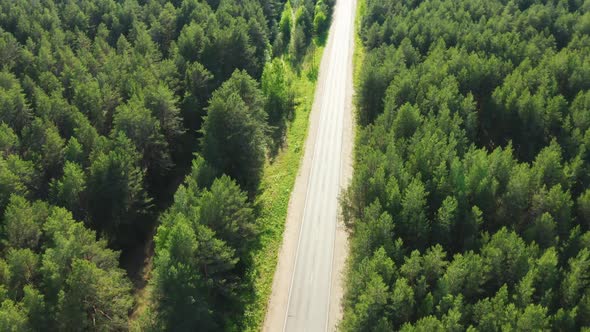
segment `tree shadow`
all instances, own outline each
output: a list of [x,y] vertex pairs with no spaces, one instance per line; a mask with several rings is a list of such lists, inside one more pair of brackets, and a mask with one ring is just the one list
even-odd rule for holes
[[268,156],[271,162],[273,162],[281,150],[285,148],[286,140],[286,134],[288,129],[290,125],[293,121],[295,117],[295,105],[290,106],[284,118],[274,124],[271,124],[271,128],[270,137]]
[[[329,29],[324,29],[323,31],[318,34],[314,37],[314,42],[319,46],[325,46],[327,42],[329,34]],[[328,23],[331,24],[331,23],[332,22]]]
[[274,116],[269,116],[269,127],[270,129],[268,147],[268,157],[271,163],[273,162],[281,150],[285,147],[286,139],[286,134],[288,129],[295,118],[295,109],[297,106],[295,99],[294,94],[290,94],[288,102],[283,111],[278,113]]

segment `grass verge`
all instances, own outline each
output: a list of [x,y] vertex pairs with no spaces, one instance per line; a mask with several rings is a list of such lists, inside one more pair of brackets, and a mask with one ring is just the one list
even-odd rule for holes
[[302,158],[309,125],[309,117],[313,102],[315,89],[321,57],[324,47],[314,40],[315,47],[311,47],[299,71],[289,64],[288,68],[293,84],[297,106],[295,110],[294,119],[289,123],[284,146],[272,162],[266,164],[261,183],[261,194],[257,199],[257,203],[260,207],[261,214],[257,220],[263,229],[260,238],[261,247],[253,253],[253,265],[247,276],[253,286],[254,293],[245,308],[242,330],[247,331],[259,331],[264,320],[268,302],[272,289],[272,284],[284,231],[290,197]]
[[[357,0],[357,4],[355,20],[354,29],[354,39],[355,45],[353,57],[353,79],[355,90],[359,82],[358,82],[362,68],[362,65],[365,57],[365,53],[364,48],[361,37],[361,27],[362,19],[366,10],[366,4],[364,0]],[[356,100],[355,102],[355,109],[356,107]]]
[[[358,107],[356,91],[358,91],[360,76],[362,71],[366,53],[364,47],[361,36],[361,22],[366,10],[366,4],[364,0],[357,0],[356,14],[354,28],[354,40],[355,46],[353,56],[353,82],[355,94],[353,97],[353,106],[354,114],[358,119]],[[357,156],[359,147],[360,133],[362,127],[358,125],[357,121],[353,122],[354,137],[355,143],[353,149],[353,177],[350,182],[354,181],[354,171],[356,163],[358,159]],[[349,251],[343,271],[344,271],[344,296],[345,298],[349,290],[351,270],[351,265],[350,263],[354,253]],[[351,227],[349,230],[349,248],[353,248],[350,244],[353,240],[354,234]],[[339,325],[343,323],[347,308],[343,307],[344,313]],[[345,224],[350,225],[351,220],[345,220]],[[343,190],[348,190],[348,187]]]

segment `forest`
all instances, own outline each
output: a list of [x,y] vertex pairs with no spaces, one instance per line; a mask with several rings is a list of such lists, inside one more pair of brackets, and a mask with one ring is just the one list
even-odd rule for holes
[[574,331],[590,327],[590,0],[365,0],[360,8],[362,17],[357,27],[364,54],[356,84],[359,130],[352,183],[342,197],[344,217],[352,233],[343,320],[340,327],[343,331]]
[[[314,37],[327,33],[332,3],[327,1],[237,0],[39,0],[0,0],[0,331],[94,331],[149,330],[193,331],[240,329],[244,302],[254,290],[245,280],[253,262],[250,254],[260,233],[259,210],[254,201],[259,197],[263,166],[280,150],[296,103],[286,69],[299,68]],[[155,248],[147,308],[132,326],[130,316],[136,306],[136,279],[144,258],[141,253],[153,240]]]

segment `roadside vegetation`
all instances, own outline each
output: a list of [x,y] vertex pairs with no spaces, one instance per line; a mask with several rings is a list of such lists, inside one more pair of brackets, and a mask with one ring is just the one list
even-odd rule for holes
[[292,118],[287,127],[285,139],[280,152],[266,164],[260,186],[262,194],[256,199],[260,214],[258,218],[258,223],[262,229],[259,239],[259,245],[252,253],[253,264],[247,276],[252,284],[253,291],[245,309],[243,331],[260,331],[266,313],[268,301],[272,290],[272,284],[278,258],[278,254],[283,238],[283,233],[291,194],[302,159],[309,126],[309,118],[314,98],[315,89],[319,67],[323,50],[323,46],[316,38],[315,45],[311,47],[298,73],[292,66],[288,66],[288,75],[292,80],[291,88],[294,92],[296,106]]
[[344,215],[352,234],[343,319],[340,328],[344,331],[457,331],[542,330],[571,331],[590,327],[590,209],[589,155],[590,115],[590,7],[587,1],[489,1],[453,0],[401,1],[365,0],[359,31],[366,56],[355,81],[359,128],[353,182],[342,199]]
[[[138,320],[140,329],[173,330],[237,330],[258,331],[261,327],[270,293],[290,197],[303,152],[322,48],[319,36],[326,33],[324,25],[306,27],[309,23],[308,10],[303,3],[295,10],[288,1],[279,22],[279,33],[274,45],[275,59],[267,63],[262,72],[260,85],[244,73],[236,72],[213,93],[203,124],[200,154],[195,155],[191,171],[175,195],[174,204],[160,217],[161,223],[155,238],[155,252],[153,276],[150,286],[150,306]],[[315,5],[317,12],[328,11],[322,1]],[[290,40],[284,37],[283,31],[291,32]],[[285,24],[285,18],[290,15],[294,20]],[[304,42],[296,40],[303,31]],[[289,45],[285,51],[280,45]],[[292,26],[288,30],[283,25]]]
[[332,4],[323,0],[292,3],[277,0],[215,1],[190,0],[12,1],[0,1],[0,330],[71,330],[108,331],[133,329],[146,330],[229,330],[256,329],[263,317],[290,192],[300,159],[314,85],[314,61],[322,51],[317,39],[326,33]]

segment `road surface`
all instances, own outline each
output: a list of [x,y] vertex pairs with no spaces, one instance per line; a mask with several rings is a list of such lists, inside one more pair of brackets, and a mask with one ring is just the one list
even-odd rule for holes
[[346,253],[346,234],[339,220],[338,196],[351,175],[352,131],[352,62],[354,42],[354,18],[357,0],[337,0],[328,41],[323,54],[310,122],[309,135],[301,168],[291,198],[284,237],[264,327],[264,331],[334,331],[341,315],[340,302],[342,295],[342,274]]

